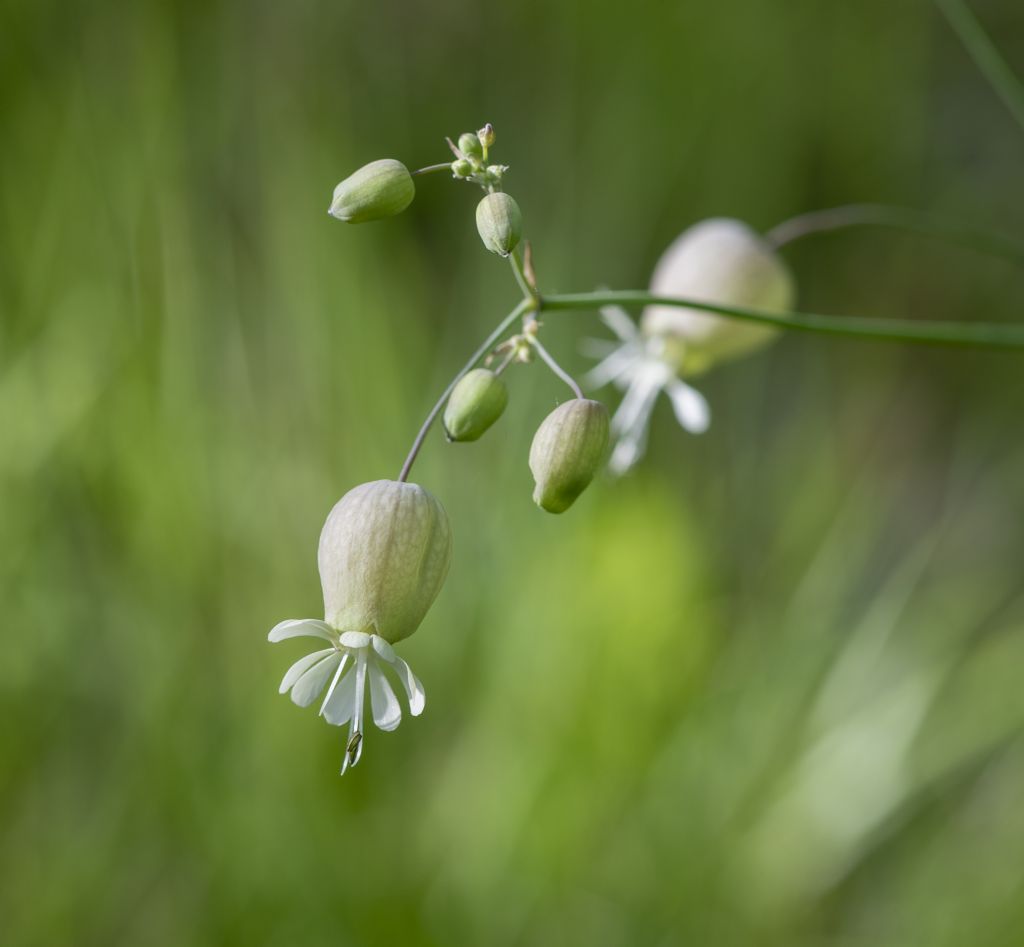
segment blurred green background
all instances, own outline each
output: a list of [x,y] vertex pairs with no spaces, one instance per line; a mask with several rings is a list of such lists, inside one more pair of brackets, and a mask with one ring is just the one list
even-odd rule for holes
[[[5,642],[0,679],[0,940],[19,945],[995,945],[1024,943],[1024,361],[1018,356],[792,336],[701,381],[715,418],[707,436],[687,437],[659,404],[648,458],[625,480],[602,479],[562,518],[535,509],[526,461],[531,432],[564,391],[542,368],[515,369],[501,433],[458,447],[432,435],[414,474],[448,506],[457,545],[449,581],[420,631],[401,648],[428,688],[427,712],[390,735],[370,730],[361,766],[339,779],[343,735],[275,692],[304,643],[266,644],[275,621],[322,614],[314,551],[325,513],[355,483],[394,475],[427,408],[471,349],[518,297],[508,269],[478,245],[471,190],[439,176],[423,179],[410,212],[376,226],[346,227],[325,215],[334,184],[360,164],[390,155],[417,167],[446,158],[442,138],[493,121],[546,290],[643,287],[660,250],[684,227],[706,215],[735,215],[765,229],[799,212],[851,201],[895,202],[1021,235],[1023,135],[929,1],[689,0],[674,3],[150,2],[0,0],[0,569]],[[1010,265],[918,236],[864,229],[807,239],[787,250],[805,311],[1021,322],[1024,276]],[[1024,71],[1024,21],[1018,0],[974,0],[974,10],[1019,72]],[[575,372],[587,368],[578,341],[605,333],[592,313],[549,316],[547,343]]]

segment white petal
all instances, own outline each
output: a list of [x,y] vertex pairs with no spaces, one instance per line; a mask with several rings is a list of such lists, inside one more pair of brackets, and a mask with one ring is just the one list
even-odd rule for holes
[[368,647],[371,642],[371,635],[362,632],[348,631],[341,634],[339,641],[345,647],[356,649]]
[[618,348],[610,354],[584,376],[584,383],[589,388],[599,388],[612,382],[617,382],[632,371],[638,363],[640,357],[637,348],[628,344]]
[[343,655],[333,676],[326,695],[320,709],[320,714],[322,715],[326,706],[334,693],[350,659],[350,654],[346,652]]
[[268,633],[268,640],[275,643],[284,640],[296,637],[306,636],[323,638],[330,641],[334,641],[334,632],[326,622],[314,619],[300,619],[298,620],[287,620],[279,623]]
[[425,691],[420,681],[411,670],[409,666],[402,658],[395,654],[393,660],[389,662],[399,675],[408,696],[410,711],[413,716],[420,716],[425,706]]
[[325,657],[322,661],[303,673],[293,687],[291,693],[291,700],[301,707],[309,706],[322,691],[341,659],[341,652],[334,651],[331,655]]
[[368,665],[368,672],[371,696],[371,703],[374,722],[379,729],[386,731],[391,731],[397,728],[401,721],[402,716],[401,707],[390,683],[385,677],[383,671],[375,660],[369,660]]
[[626,393],[612,419],[611,426],[613,433],[624,434],[638,425],[646,426],[655,400],[662,386],[666,382],[667,369],[661,363],[648,361],[634,376]]
[[356,671],[352,669],[342,677],[334,691],[321,709],[321,713],[327,722],[336,726],[342,726],[352,719],[355,713]]
[[619,475],[626,473],[642,456],[646,448],[647,436],[647,429],[645,425],[635,429],[622,437],[616,444],[609,460],[609,467],[612,473]]
[[365,688],[367,668],[367,656],[365,651],[358,651],[356,658],[356,665],[352,673],[355,675],[354,711],[352,720],[354,731],[362,734],[362,725],[365,697]]
[[580,353],[590,358],[597,360],[605,358],[622,347],[620,343],[611,340],[591,338],[587,337],[580,340],[578,347]]
[[372,646],[379,656],[388,663],[392,663],[396,656],[393,647],[384,639],[378,635],[372,635],[371,640]]
[[635,340],[638,336],[637,325],[626,311],[618,306],[608,305],[600,308],[600,316],[602,320],[615,334],[621,341],[628,342]]
[[679,424],[687,431],[694,434],[702,433],[707,430],[710,422],[710,411],[707,401],[698,391],[678,380],[673,380],[665,387],[671,400]]
[[333,647],[311,653],[298,660],[288,669],[281,682],[279,689],[279,693],[283,694],[291,688],[304,672],[329,654],[335,651]]

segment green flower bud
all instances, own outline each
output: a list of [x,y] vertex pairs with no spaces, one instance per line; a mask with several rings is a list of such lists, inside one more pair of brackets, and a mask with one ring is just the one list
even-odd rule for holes
[[486,149],[490,148],[494,143],[496,139],[495,130],[491,124],[487,123],[484,127],[477,132],[477,136],[481,145]]
[[453,175],[456,177],[465,178],[470,176],[474,170],[473,166],[470,161],[463,159],[457,159],[451,164]]
[[536,484],[533,499],[541,508],[551,513],[560,513],[568,509],[592,480],[602,461],[609,437],[609,422],[607,409],[600,402],[584,399],[575,399],[561,405],[548,415],[534,435],[528,462]]
[[458,382],[448,400],[443,419],[446,436],[451,441],[460,442],[475,441],[501,416],[508,402],[508,392],[504,381],[492,371],[483,368],[470,371]]
[[448,570],[451,553],[451,533],[447,515],[437,499],[418,484],[381,480],[359,485],[343,496],[331,511],[321,533],[318,559],[325,606],[325,622],[337,631],[376,634],[393,644],[415,632],[440,590]]
[[339,183],[335,189],[329,213],[340,220],[351,223],[361,223],[396,215],[405,209],[413,200],[415,193],[414,182],[408,170],[401,162],[391,159],[382,159],[367,164]]
[[495,192],[484,197],[478,205],[476,212],[476,221],[479,234],[487,250],[506,258],[518,244],[522,233],[522,219],[520,209],[512,197],[503,192]]
[[482,159],[483,151],[481,141],[476,133],[468,132],[459,136],[458,143],[458,147],[461,152],[466,155]]

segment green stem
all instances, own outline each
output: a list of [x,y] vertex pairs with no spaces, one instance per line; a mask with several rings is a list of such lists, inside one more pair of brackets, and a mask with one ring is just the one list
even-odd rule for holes
[[398,482],[405,482],[430,428],[456,385],[494,345],[501,336],[513,323],[535,307],[536,303],[532,300],[524,299],[507,315],[481,344],[461,370],[454,377],[427,416],[415,439],[398,477]]
[[797,313],[774,313],[740,307],[726,306],[675,297],[661,296],[642,291],[600,291],[587,293],[541,296],[539,311],[596,309],[604,305],[660,305],[690,308],[723,316],[797,331],[901,342],[1002,349],[1024,349],[1024,325],[1003,325],[980,323],[955,323],[909,320],[896,320]]
[[585,397],[580,387],[577,383],[556,361],[534,335],[528,336],[530,344],[537,352],[541,358],[557,377],[567,384],[575,394],[576,398],[581,399]]
[[937,4],[951,27],[957,34],[974,63],[983,74],[1020,126],[1024,129],[1024,87],[1007,64],[966,3],[961,0],[936,0]]
[[835,207],[803,214],[778,224],[765,235],[765,239],[777,248],[810,235],[855,226],[876,226],[900,229],[950,240],[980,252],[991,254],[1024,265],[1024,241],[1009,235],[982,230],[947,221],[935,215],[897,206],[870,204],[860,204]]

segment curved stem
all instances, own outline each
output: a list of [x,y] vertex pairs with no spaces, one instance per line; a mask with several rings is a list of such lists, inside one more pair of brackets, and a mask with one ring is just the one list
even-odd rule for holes
[[530,345],[535,349],[541,358],[553,372],[557,376],[569,386],[573,391],[576,398],[581,399],[585,397],[580,387],[577,383],[556,361],[534,335],[529,336]]
[[999,256],[1024,265],[1024,241],[1012,236],[973,228],[946,221],[937,216],[903,207],[874,204],[857,204],[835,207],[803,214],[782,222],[766,233],[765,239],[776,248],[813,234],[827,232],[853,226],[875,226],[895,228],[946,239],[962,244],[977,251]]
[[957,34],[974,63],[1012,114],[1019,125],[1024,129],[1024,87],[1003,58],[967,4],[961,0],[936,0],[937,4],[951,27]]
[[507,315],[481,344],[461,370],[457,373],[428,414],[415,439],[398,477],[398,482],[405,482],[430,428],[454,388],[464,375],[468,373],[514,322],[537,305],[533,300],[524,299]]
[[661,296],[642,291],[600,291],[589,293],[551,295],[540,298],[540,310],[571,310],[594,309],[604,305],[659,305],[685,307],[737,319],[798,331],[881,340],[970,347],[1024,350],[1024,325],[1008,325],[884,319],[799,313],[774,313],[739,307],[726,306],[676,297]]

